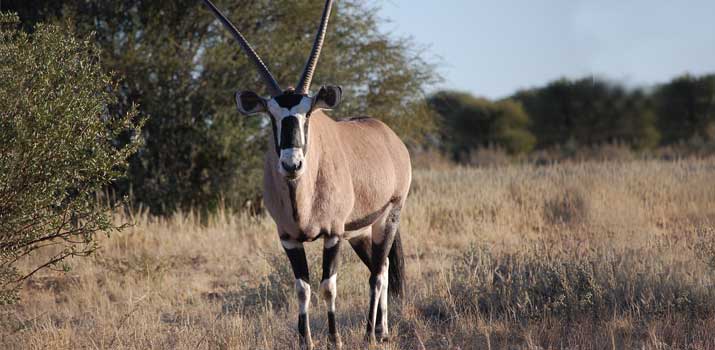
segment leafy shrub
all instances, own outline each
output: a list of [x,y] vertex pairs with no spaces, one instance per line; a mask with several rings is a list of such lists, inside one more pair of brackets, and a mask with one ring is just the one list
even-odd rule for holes
[[[115,86],[111,77],[100,70],[98,49],[90,43],[89,38],[78,39],[67,34],[68,30],[60,26],[38,25],[32,35],[15,30],[18,21],[15,15],[0,14],[0,113],[0,303],[13,302],[17,296],[18,282],[45,267],[58,266],[66,257],[87,255],[96,248],[94,234],[119,229],[112,221],[106,208],[98,205],[96,194],[124,173],[128,156],[135,152],[139,144],[136,134],[139,127],[134,126],[135,109],[117,113],[112,106],[117,102]],[[44,246],[53,251],[45,263],[22,272],[17,269],[17,261]],[[121,138],[129,141],[121,146],[115,141]]]

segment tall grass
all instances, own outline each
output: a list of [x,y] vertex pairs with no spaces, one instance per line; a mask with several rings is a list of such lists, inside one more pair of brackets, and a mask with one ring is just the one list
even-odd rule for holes
[[[413,188],[402,222],[408,274],[407,295],[401,303],[391,305],[392,342],[381,347],[388,349],[565,348],[676,348],[715,349],[715,159],[704,160],[585,163],[539,167],[526,165],[481,169],[459,168],[415,171]],[[74,270],[67,274],[46,272],[30,280],[24,288],[21,304],[0,310],[0,348],[64,348],[189,349],[200,348],[283,349],[297,346],[296,307],[291,272],[269,217],[241,216],[222,211],[202,221],[195,213],[179,213],[161,220],[139,212],[128,218],[135,223],[131,229],[101,240],[102,250],[92,258],[73,261]],[[338,277],[338,321],[347,349],[363,347],[364,318],[368,297],[368,272],[346,244]],[[326,307],[315,293],[311,311],[314,339],[319,347],[327,345]],[[307,245],[314,291],[319,283],[321,243]]]

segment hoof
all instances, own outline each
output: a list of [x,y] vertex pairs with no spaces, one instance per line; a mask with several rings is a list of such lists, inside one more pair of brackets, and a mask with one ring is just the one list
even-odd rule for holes
[[343,344],[341,340],[341,338],[339,334],[334,334],[336,335],[329,335],[329,338],[330,348],[338,350],[342,349]]
[[375,344],[376,344],[376,339],[375,334],[374,334],[370,333],[372,334],[367,334],[365,338],[366,343],[370,345]]
[[312,341],[310,342],[301,342],[300,345],[300,349],[303,350],[313,350],[313,345]]
[[376,336],[377,341],[381,343],[386,343],[390,342],[390,337],[388,333],[380,334],[378,333]]

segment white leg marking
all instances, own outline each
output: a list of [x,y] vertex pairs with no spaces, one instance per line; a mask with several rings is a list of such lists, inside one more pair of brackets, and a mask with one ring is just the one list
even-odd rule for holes
[[380,276],[384,283],[382,287],[380,299],[380,307],[382,319],[381,320],[381,333],[383,337],[388,335],[388,291],[389,277],[388,273],[389,269],[389,259],[387,259],[385,265],[384,269]]
[[[376,300],[377,302],[373,305],[373,309],[370,310],[370,316],[372,321],[373,329],[373,333],[378,327],[376,323],[377,311],[378,308],[381,308],[381,311],[386,311],[382,309],[383,298],[383,294],[387,291],[388,285],[388,264],[387,259],[381,273],[377,277],[375,284],[375,288],[370,292],[371,299],[376,296]],[[384,316],[381,325],[383,325],[386,319]],[[387,300],[385,295],[385,304]],[[383,334],[385,329],[383,328]]]
[[340,240],[341,239],[337,236],[331,236],[329,237],[324,239],[324,247],[325,249],[329,249],[335,246]]
[[288,240],[280,240],[282,246],[286,249],[294,249],[303,247],[303,244],[299,242]]
[[296,279],[295,284],[299,302],[299,314],[307,314],[310,304],[310,285],[306,282],[300,279]]
[[337,294],[337,282],[336,284],[337,273],[329,278],[321,282],[320,289],[321,287],[321,293],[328,305],[328,312],[335,312],[335,302]]

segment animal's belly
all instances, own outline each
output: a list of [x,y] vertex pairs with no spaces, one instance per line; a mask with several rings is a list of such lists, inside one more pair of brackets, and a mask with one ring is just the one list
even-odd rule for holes
[[332,234],[331,229],[328,225],[320,225],[316,224],[300,225],[293,223],[293,225],[285,225],[279,229],[280,231],[280,239],[285,240],[301,242],[311,242],[321,237]]
[[376,210],[372,210],[361,213],[355,213],[348,221],[345,225],[345,231],[355,231],[370,226],[376,222],[388,209],[390,206],[389,202],[382,207]]

